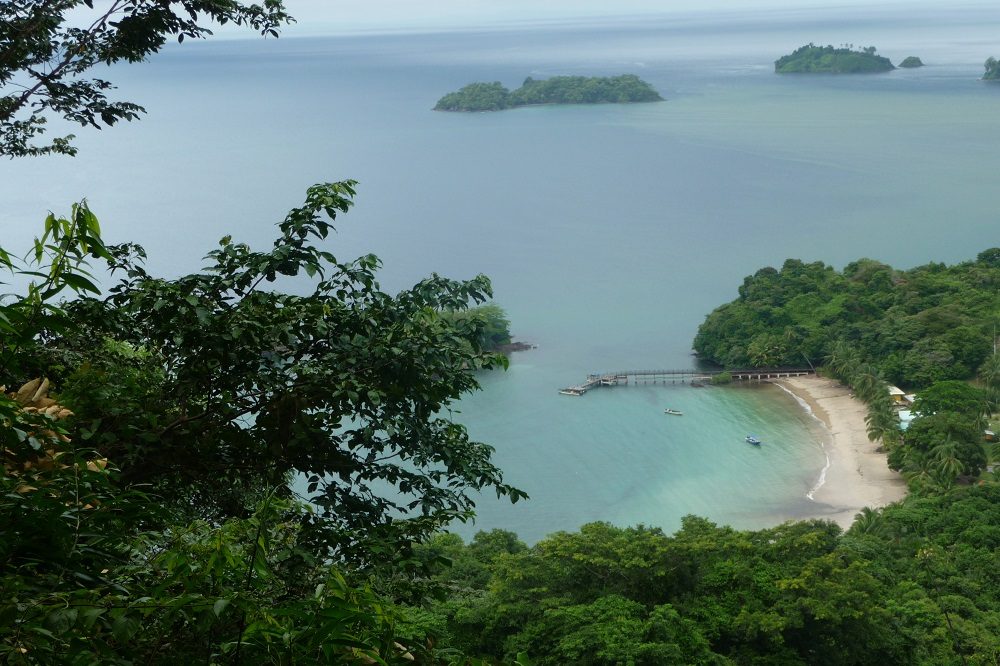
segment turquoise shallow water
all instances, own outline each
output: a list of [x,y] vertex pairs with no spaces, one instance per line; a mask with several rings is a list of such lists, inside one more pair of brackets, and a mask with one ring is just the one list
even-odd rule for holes
[[[568,530],[595,519],[622,524],[642,523],[675,529],[684,514],[706,515],[742,527],[760,527],[793,518],[821,513],[824,508],[806,499],[825,465],[823,429],[791,398],[773,386],[692,388],[688,385],[636,385],[596,389],[579,398],[556,394],[540,369],[529,361],[516,361],[508,374],[487,377],[483,393],[462,403],[462,415],[473,435],[498,444],[497,460],[508,476],[532,496],[532,501],[514,506],[485,500],[480,503],[477,526],[499,526],[519,532],[525,539],[536,540],[555,526]],[[757,434],[765,443],[759,449],[743,442],[747,433]],[[684,411],[683,417],[663,414],[666,406]]]
[[[382,286],[399,290],[434,271],[456,278],[488,273],[519,337],[540,347],[514,356],[509,373],[483,376],[484,391],[462,402],[459,416],[477,438],[493,444],[508,481],[529,491],[533,501],[512,507],[483,498],[476,528],[507,527],[530,539],[596,519],[676,527],[687,512],[743,526],[757,526],[819,510],[805,496],[825,463],[815,422],[781,391],[650,386],[619,388],[568,399],[556,391],[599,370],[690,366],[690,344],[699,322],[715,306],[733,298],[744,276],[792,257],[841,265],[864,255],[905,267],[932,261],[960,261],[1000,242],[995,204],[1000,86],[978,82],[983,60],[994,53],[1000,10],[989,7],[932,10],[892,5],[874,9],[740,13],[492,31],[222,42],[172,47],[148,64],[111,71],[124,93],[150,110],[142,122],[102,132],[80,132],[81,157],[0,163],[0,226],[4,247],[25,247],[48,210],[63,211],[75,200],[87,196],[111,241],[134,240],[148,247],[151,271],[173,275],[199,268],[201,256],[225,233],[259,246],[270,242],[274,225],[313,182],[349,178],[361,180],[356,210],[339,222],[332,249],[342,259],[373,251],[383,259]],[[515,87],[526,75],[639,73],[669,99],[652,105],[533,108],[494,114],[442,114],[429,111],[439,96],[473,80],[498,80]],[[772,60],[808,42],[874,44],[896,61],[913,53],[929,64],[924,69],[861,77],[775,77]],[[759,452],[741,442],[748,430],[768,440]],[[685,410],[681,418],[662,415],[667,405]]]

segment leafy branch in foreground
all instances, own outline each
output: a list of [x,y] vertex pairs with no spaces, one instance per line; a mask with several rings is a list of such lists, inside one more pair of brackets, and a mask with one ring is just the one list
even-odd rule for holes
[[[352,181],[310,187],[304,206],[292,210],[279,227],[280,234],[269,251],[258,252],[227,237],[208,257],[209,269],[173,280],[150,278],[128,254],[115,249],[115,267],[127,275],[103,300],[85,298],[66,306],[76,328],[46,333],[34,365],[67,369],[59,379],[63,394],[92,446],[119,466],[125,483],[144,484],[192,517],[213,520],[246,516],[264,488],[280,487],[284,496],[304,490],[319,509],[319,516],[305,518],[317,552],[361,563],[394,559],[413,541],[456,519],[471,518],[474,494],[488,488],[517,502],[525,494],[503,482],[501,472],[490,461],[491,447],[470,440],[464,427],[445,417],[449,403],[478,386],[471,369],[504,364],[503,357],[483,351],[486,322],[481,318],[446,318],[441,312],[461,310],[490,297],[490,283],[483,275],[464,282],[433,276],[394,296],[381,291],[374,275],[379,261],[372,255],[344,263],[316,244],[327,237],[337,216],[350,209],[355,191]],[[297,294],[268,289],[278,279],[295,281]]]
[[[289,212],[271,249],[259,252],[225,237],[202,272],[171,280],[153,278],[141,267],[141,247],[103,245],[94,216],[81,204],[67,220],[48,217],[45,234],[26,261],[0,254],[6,271],[35,279],[26,296],[9,295],[0,305],[6,328],[0,343],[0,382],[10,386],[31,372],[43,375],[0,397],[0,659],[5,663],[412,663],[486,663],[435,648],[426,628],[412,622],[401,632],[394,594],[420,600],[427,585],[415,580],[425,568],[411,546],[450,521],[471,517],[475,492],[488,488],[515,501],[525,494],[503,482],[486,445],[470,441],[464,427],[440,416],[452,400],[476,386],[473,369],[505,363],[501,356],[484,352],[488,320],[445,316],[490,297],[489,280],[453,281],[434,276],[394,296],[379,290],[372,255],[344,264],[319,246],[354,201],[353,181],[310,187],[304,205]],[[122,278],[103,300],[86,272],[87,258],[100,257]],[[56,305],[51,299],[73,291],[78,299]],[[275,289],[279,281],[296,285],[295,294]],[[312,504],[295,498],[306,487]]]
[[89,71],[102,63],[137,62],[160,50],[171,36],[181,42],[186,38],[202,38],[212,34],[206,23],[245,25],[265,35],[277,36],[277,28],[292,19],[285,13],[281,0],[265,0],[259,4],[247,4],[233,0],[110,0],[96,4],[91,0],[48,0],[42,1],[0,3],[0,154],[12,157],[40,155],[49,153],[76,154],[71,135],[54,138],[50,142],[36,143],[51,118],[60,117],[71,123],[98,128],[137,118],[144,110],[136,103],[110,100],[107,95],[115,86],[100,78],[86,78]]

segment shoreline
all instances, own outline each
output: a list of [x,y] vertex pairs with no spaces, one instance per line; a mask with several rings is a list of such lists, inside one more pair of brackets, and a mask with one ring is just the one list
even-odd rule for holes
[[806,497],[816,504],[816,510],[803,517],[832,520],[846,530],[853,523],[855,515],[865,507],[879,508],[903,499],[907,492],[907,485],[901,475],[887,468],[886,455],[876,451],[876,445],[869,440],[865,422],[866,408],[862,402],[854,398],[849,388],[834,380],[815,376],[774,379],[774,384],[788,393],[812,416],[822,423],[828,435],[827,443],[823,447],[827,462],[816,483]]

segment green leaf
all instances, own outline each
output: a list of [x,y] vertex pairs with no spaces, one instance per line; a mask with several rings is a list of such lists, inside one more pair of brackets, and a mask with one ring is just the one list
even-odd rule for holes
[[95,607],[93,608],[85,608],[81,613],[83,629],[90,630],[95,623],[106,611],[104,608]]
[[90,280],[78,274],[64,272],[59,277],[74,290],[78,292],[86,291],[96,294],[100,294],[100,289]]
[[128,641],[131,637],[137,633],[140,628],[140,624],[137,619],[128,615],[123,615],[120,617],[116,618],[112,624],[112,633],[116,640],[123,643]]
[[216,617],[221,617],[221,615],[230,604],[231,600],[227,598],[219,598],[213,605],[213,611]]

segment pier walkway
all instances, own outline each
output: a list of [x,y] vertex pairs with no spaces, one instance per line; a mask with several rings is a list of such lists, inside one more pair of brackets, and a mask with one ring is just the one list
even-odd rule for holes
[[562,389],[558,392],[563,395],[580,396],[592,389],[605,386],[609,387],[632,384],[667,384],[688,383],[695,385],[711,382],[714,376],[727,372],[733,381],[758,381],[816,374],[812,368],[752,368],[750,369],[718,370],[675,369],[671,370],[631,370],[592,374],[588,375],[586,381],[580,384]]

